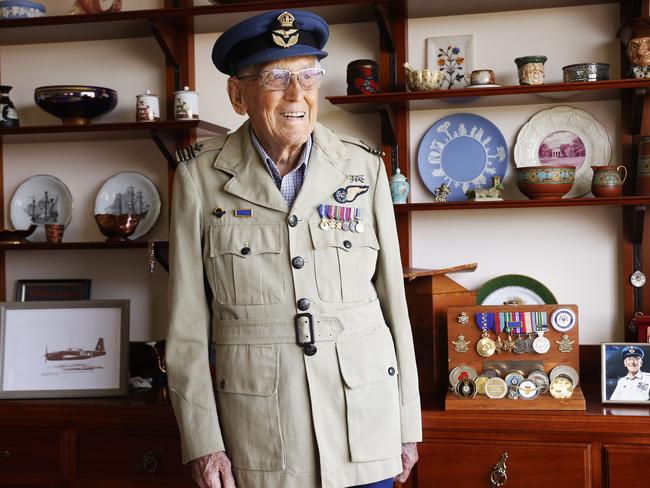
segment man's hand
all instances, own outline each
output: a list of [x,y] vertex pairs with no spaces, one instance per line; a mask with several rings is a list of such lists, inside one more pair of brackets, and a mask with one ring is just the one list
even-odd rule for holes
[[402,443],[402,453],[401,455],[403,470],[395,479],[395,480],[403,484],[407,480],[413,467],[419,458],[417,450],[417,443]]
[[200,488],[236,488],[235,481],[231,469],[231,462],[224,451],[219,451],[196,459],[191,462],[191,469],[192,477]]

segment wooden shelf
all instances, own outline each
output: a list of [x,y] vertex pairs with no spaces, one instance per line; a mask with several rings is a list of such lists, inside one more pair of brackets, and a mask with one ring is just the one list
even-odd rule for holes
[[650,206],[650,197],[646,196],[631,196],[627,197],[599,198],[579,198],[548,200],[515,200],[493,201],[481,202],[469,201],[438,203],[429,202],[421,203],[394,204],[395,213],[407,213],[415,211],[429,211],[452,210],[518,208],[570,207],[575,206]]
[[407,0],[407,14],[409,18],[415,18],[471,14],[522,10],[576,6],[607,3],[619,3],[618,1],[604,0],[527,0],[523,2],[520,0],[492,0],[488,2],[481,0],[466,0],[459,2],[442,2],[419,0]]
[[[222,32],[228,27],[251,16],[254,12],[287,8],[287,2],[262,0],[254,2],[242,2],[218,5],[162,9],[127,11],[114,13],[83,15],[63,15],[24,19],[0,19],[0,45],[99,40],[122,38],[152,37],[151,22],[168,22],[182,30],[192,30],[196,33],[215,32]],[[308,9],[320,15],[330,24],[373,21],[372,0],[302,0],[299,8]]]
[[7,251],[23,251],[46,250],[68,250],[91,249],[143,249],[147,247],[148,242],[146,241],[106,242],[66,242],[56,245],[50,244],[43,242],[27,242],[19,244],[12,244],[0,243],[0,250]]
[[197,120],[178,120],[177,121],[145,122],[101,123],[81,125],[29,126],[10,128],[0,128],[0,141],[6,144],[19,143],[77,141],[131,139],[146,139],[158,134],[204,137],[227,133],[228,129],[208,122]]
[[371,95],[331,96],[326,98],[332,103],[351,113],[374,113],[380,105],[395,105],[411,110],[426,110],[458,107],[459,105],[476,107],[487,106],[504,106],[526,104],[555,103],[565,103],[594,100],[619,99],[622,90],[650,89],[650,79],[622,79],[591,82],[551,83],[540,85],[521,85],[486,88],[467,88],[455,90],[443,90],[420,92],[400,92]]

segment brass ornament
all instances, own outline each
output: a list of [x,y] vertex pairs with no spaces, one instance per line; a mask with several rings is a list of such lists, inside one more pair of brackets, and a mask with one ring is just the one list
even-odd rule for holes
[[468,352],[468,347],[471,342],[470,341],[466,341],[463,335],[459,335],[456,341],[451,341],[455,348],[455,351],[460,353],[464,353]]

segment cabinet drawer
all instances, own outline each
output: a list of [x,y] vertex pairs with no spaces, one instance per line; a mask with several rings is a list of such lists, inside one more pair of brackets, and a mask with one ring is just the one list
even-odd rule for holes
[[417,487],[422,488],[428,487],[445,488],[491,488],[490,478],[494,465],[498,463],[503,453],[507,453],[506,467],[507,481],[504,488],[546,488],[551,487],[574,488],[591,488],[591,446],[586,443],[564,443],[505,441],[458,441],[446,439],[429,441],[419,445],[420,460],[417,466]]
[[[171,432],[85,430],[78,433],[78,461],[79,487],[88,486],[83,480],[125,480],[144,481],[148,479],[156,482],[156,486],[179,485],[192,482],[189,467],[181,465],[180,439],[177,433]],[[98,486],[94,482],[92,486]]]
[[648,466],[650,466],[650,446],[646,445],[626,445],[606,444],[603,446],[605,458],[607,482],[605,486],[612,488],[647,488],[649,483],[648,478]]
[[0,429],[0,482],[23,482],[29,480],[61,484],[65,484],[68,474],[68,436],[65,431],[44,429],[33,430],[27,429]]

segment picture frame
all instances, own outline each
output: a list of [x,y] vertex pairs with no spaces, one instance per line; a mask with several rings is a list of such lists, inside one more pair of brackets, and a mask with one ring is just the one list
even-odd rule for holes
[[601,391],[603,403],[650,404],[650,344],[641,342],[635,343],[602,343],[601,348]]
[[84,301],[52,301],[0,302],[0,398],[52,398],[126,396],[128,385],[128,361],[130,300],[88,300]]
[[91,279],[25,279],[16,281],[16,296],[15,300],[18,302],[39,301],[80,300],[90,300]]

